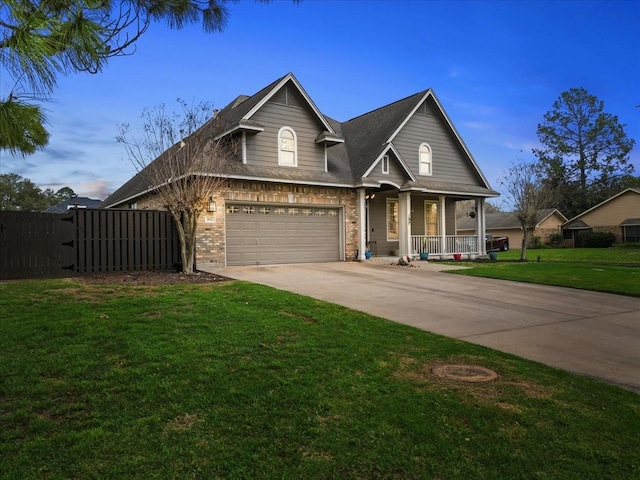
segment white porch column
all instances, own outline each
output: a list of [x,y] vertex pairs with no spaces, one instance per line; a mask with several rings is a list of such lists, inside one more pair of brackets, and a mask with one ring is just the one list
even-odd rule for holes
[[359,188],[358,191],[358,256],[357,260],[361,261],[365,259],[366,243],[366,216],[365,193],[365,188]]
[[478,255],[486,255],[486,245],[485,238],[486,228],[485,205],[485,198],[477,198],[475,204],[477,225],[476,230],[478,238]]
[[446,196],[442,195],[438,197],[439,204],[438,207],[438,216],[439,230],[441,238],[441,253],[454,253],[452,252],[447,252],[446,239],[446,206],[445,197]]
[[401,256],[407,255],[411,255],[411,203],[410,192],[399,192],[399,252]]

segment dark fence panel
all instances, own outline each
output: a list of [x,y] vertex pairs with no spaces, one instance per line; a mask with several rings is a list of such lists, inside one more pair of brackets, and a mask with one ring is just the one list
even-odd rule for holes
[[143,270],[166,270],[174,268],[180,257],[178,235],[170,214],[160,211],[76,209],[71,212],[76,226],[76,239],[77,243],[75,269],[76,273],[86,273]]
[[72,240],[74,235],[74,226],[69,222],[62,221],[62,217],[58,214],[8,211],[0,211],[0,279],[14,279],[40,277],[62,277],[72,275],[70,269],[74,262],[74,252]]
[[64,214],[53,214],[0,211],[0,279],[9,279],[71,276],[75,274],[139,270],[172,270],[180,260],[179,240],[175,226],[169,213],[160,211],[73,209]]

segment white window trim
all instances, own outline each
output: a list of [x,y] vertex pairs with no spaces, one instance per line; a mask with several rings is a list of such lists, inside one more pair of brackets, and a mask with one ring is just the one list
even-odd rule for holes
[[439,219],[439,210],[440,206],[438,200],[424,200],[424,229],[425,235],[434,235],[427,233],[428,228],[427,215],[428,206],[435,204],[436,206],[436,231],[435,235],[439,235],[440,228]]
[[[385,220],[387,240],[389,242],[399,242],[399,199],[395,198],[388,198],[386,201],[386,213]],[[398,216],[397,232],[398,238],[389,238],[389,220],[390,204],[394,202],[397,206]]]
[[[294,167],[298,167],[297,142],[297,137],[296,133],[294,129],[288,126],[284,126],[279,129],[277,138],[278,158],[278,166]],[[293,152],[294,154],[294,159],[293,164],[283,163],[281,146],[280,145],[282,132],[286,130],[291,132],[293,136],[294,148]]]
[[382,166],[382,174],[389,174],[389,157],[388,155],[384,155],[381,162]]
[[[419,175],[426,176],[431,176],[433,168],[433,153],[431,147],[426,142],[420,144],[418,153],[419,153],[418,157],[419,163]],[[422,161],[422,149],[426,146],[428,150],[428,163]],[[423,168],[423,165],[428,165],[428,169],[426,172]]]

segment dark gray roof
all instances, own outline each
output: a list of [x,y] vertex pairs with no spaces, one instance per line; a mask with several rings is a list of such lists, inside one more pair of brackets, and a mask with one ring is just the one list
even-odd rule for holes
[[418,101],[426,94],[426,90],[413,95],[350,120],[342,124],[342,130],[344,137],[348,139],[347,149],[353,175],[356,180],[360,179],[371,165],[371,164],[383,151],[387,147],[386,142],[417,105]]
[[562,226],[563,229],[569,229],[567,230],[574,229],[586,229],[591,228],[590,226],[581,220],[574,220],[569,223]]
[[619,225],[623,226],[640,226],[640,218],[627,218]]
[[77,196],[63,201],[44,210],[44,213],[66,213],[69,209],[74,208],[98,208],[102,201],[98,199],[92,199],[88,197],[83,197]]
[[[488,213],[485,215],[486,227],[487,230],[494,229],[521,229],[520,221],[517,218],[515,212],[499,212],[495,213]],[[466,216],[458,219],[457,222],[457,230],[466,230],[475,229],[477,225],[477,220]],[[540,211],[540,223],[547,218],[556,211],[564,220],[564,216],[556,209],[546,209]]]
[[[327,150],[328,172],[311,172],[298,169],[266,168],[231,161],[223,172],[219,172],[223,176],[270,181],[303,183],[325,185],[355,186],[361,182],[364,174],[371,165],[388,146],[387,142],[430,90],[425,90],[345,122],[341,123],[318,112],[314,104],[310,106],[320,115],[320,122],[324,121],[335,133],[318,131],[320,136],[327,139]],[[250,112],[270,95],[288,77],[297,83],[292,74],[288,74],[271,83],[252,96],[240,95],[221,110],[199,130],[207,135],[218,135],[222,132],[231,132],[240,129],[251,132],[260,131],[261,126],[246,117]],[[408,190],[422,190],[436,192],[453,192],[484,196],[498,196],[497,192],[483,186],[436,182],[421,179],[419,182],[409,182],[402,187]],[[102,207],[111,207],[134,198],[149,191],[151,186],[145,181],[145,176],[139,173],[133,177],[102,203]],[[160,161],[164,155],[154,161]],[[346,140],[340,143],[341,138]]]

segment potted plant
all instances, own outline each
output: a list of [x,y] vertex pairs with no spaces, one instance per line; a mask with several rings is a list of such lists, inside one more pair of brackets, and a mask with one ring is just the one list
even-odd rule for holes
[[453,256],[455,260],[461,260],[462,256],[462,254],[460,253],[454,253]]
[[372,252],[370,250],[366,250],[365,253],[365,257],[366,259],[370,259],[372,255]]
[[491,261],[493,261],[497,260],[498,254],[497,252],[489,252],[489,257]]
[[421,248],[419,253],[420,255],[420,260],[424,260],[424,261],[428,260],[429,255],[428,250],[428,246],[427,241],[428,240],[424,239],[421,244]]

